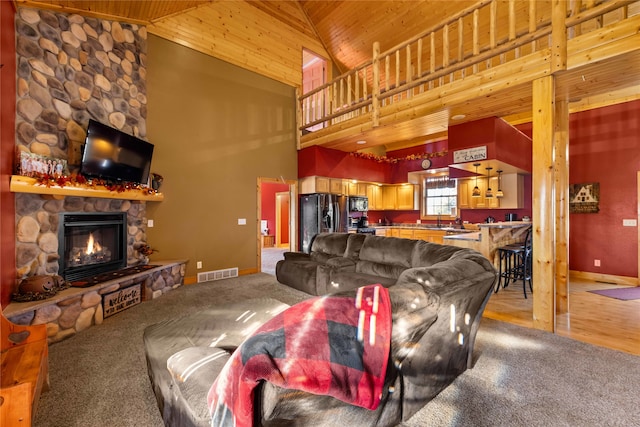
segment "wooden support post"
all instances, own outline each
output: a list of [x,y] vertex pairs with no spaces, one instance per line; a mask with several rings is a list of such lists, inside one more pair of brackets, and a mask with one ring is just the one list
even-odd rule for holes
[[569,313],[569,189],[569,155],[568,151],[569,133],[569,113],[568,102],[566,98],[561,100],[556,100],[554,141],[555,177],[555,228],[556,240],[555,249],[556,271],[556,314]]
[[379,42],[374,42],[373,49],[373,56],[372,97],[372,126],[375,127],[379,126],[380,108],[379,103],[380,89],[379,62],[380,50],[380,46]]
[[539,329],[555,333],[555,230],[553,222],[554,218],[554,162],[553,158],[555,106],[555,77],[547,76],[533,81],[533,165],[532,185],[533,191],[532,203],[533,221],[533,310],[533,327]]
[[567,58],[567,35],[566,22],[567,4],[565,0],[553,0],[552,7],[552,25],[551,68],[552,73],[563,70],[566,70]]
[[304,120],[303,115],[303,111],[301,103],[305,101],[300,101],[300,87],[295,87],[296,109],[296,120],[297,124],[296,129],[297,127],[296,138],[296,146],[297,150],[301,150],[300,138],[302,131],[299,126],[302,126]]

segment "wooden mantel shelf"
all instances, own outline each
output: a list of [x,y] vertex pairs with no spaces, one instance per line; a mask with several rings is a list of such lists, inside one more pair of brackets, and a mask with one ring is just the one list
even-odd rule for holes
[[102,186],[81,186],[77,185],[59,186],[47,186],[37,183],[36,179],[29,177],[17,175],[12,175],[10,185],[11,192],[51,195],[54,197],[75,196],[80,197],[89,197],[113,199],[135,200],[142,201],[162,201],[165,196],[161,193],[153,193],[149,194],[141,190],[127,190],[122,192],[112,191]]

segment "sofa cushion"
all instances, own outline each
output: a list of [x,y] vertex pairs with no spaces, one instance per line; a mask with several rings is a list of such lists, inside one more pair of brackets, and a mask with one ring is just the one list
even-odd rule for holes
[[310,253],[311,259],[317,262],[322,263],[326,262],[326,260],[332,257],[340,257],[344,256],[347,246],[347,241],[350,235],[346,233],[319,233],[313,240]]
[[210,388],[227,361],[230,357],[230,353],[222,349],[214,347],[190,347],[173,354],[167,361],[167,368],[171,375],[173,381],[178,387],[193,415],[198,419],[209,420],[210,416],[207,404],[207,395]]
[[326,293],[331,293],[340,292],[357,288],[363,286],[379,283],[385,287],[389,287],[395,284],[397,279],[384,277],[378,275],[374,275],[356,272],[342,271],[332,271],[329,290],[328,288]]
[[362,245],[359,255],[359,260],[375,263],[400,266],[406,268],[411,267],[411,261],[414,248],[417,242],[416,240],[400,238],[367,235]]
[[455,253],[459,252],[462,248],[423,241],[419,241],[415,246],[411,259],[411,267],[429,267],[440,262],[450,259]]
[[348,238],[346,250],[344,256],[350,258],[358,258],[361,249],[364,241],[367,235],[365,234],[351,233]]

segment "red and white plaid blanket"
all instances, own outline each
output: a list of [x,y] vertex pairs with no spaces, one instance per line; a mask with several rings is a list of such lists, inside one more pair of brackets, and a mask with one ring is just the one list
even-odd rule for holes
[[300,390],[317,394],[332,396],[347,403],[375,410],[380,403],[390,347],[391,327],[391,309],[388,290],[380,285],[370,285],[358,289],[356,297],[326,296],[309,299],[289,308],[264,324],[236,350],[223,369],[209,391],[208,400],[212,426],[251,426],[253,422],[253,390],[262,379],[281,387]]

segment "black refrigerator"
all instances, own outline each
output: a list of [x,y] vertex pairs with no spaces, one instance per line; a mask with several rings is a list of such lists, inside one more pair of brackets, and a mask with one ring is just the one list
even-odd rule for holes
[[312,238],[317,234],[323,232],[348,232],[348,211],[347,196],[321,193],[316,194],[301,195],[299,204],[300,222],[299,238],[300,248],[305,253],[309,253]]

